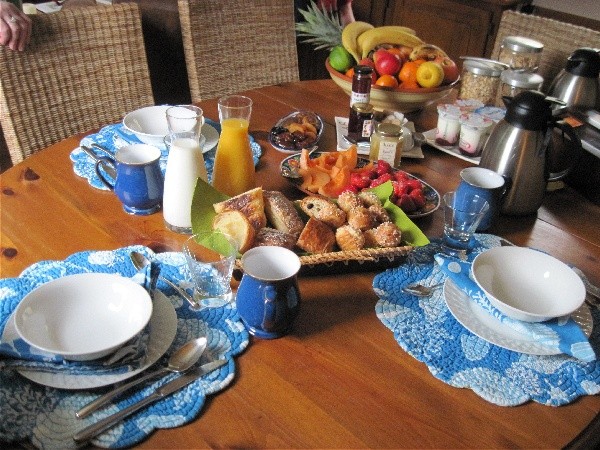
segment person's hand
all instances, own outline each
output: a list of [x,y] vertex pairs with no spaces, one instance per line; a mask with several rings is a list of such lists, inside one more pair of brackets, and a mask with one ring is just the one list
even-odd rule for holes
[[0,45],[5,46],[13,50],[23,51],[29,42],[31,35],[32,22],[30,18],[11,3],[0,1]]

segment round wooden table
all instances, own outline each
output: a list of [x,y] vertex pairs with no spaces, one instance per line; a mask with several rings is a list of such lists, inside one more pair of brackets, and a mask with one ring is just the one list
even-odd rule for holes
[[[562,447],[572,441],[600,411],[599,396],[587,396],[563,407],[549,407],[532,402],[516,407],[501,407],[487,402],[468,389],[452,388],[431,375],[426,366],[404,352],[373,312],[377,297],[372,289],[374,272],[300,278],[303,305],[292,335],[273,341],[254,339],[237,361],[236,380],[223,392],[207,401],[200,418],[183,427],[156,431],[139,447],[160,448],[242,447],[247,448],[386,448],[413,447],[439,448]],[[47,259],[62,259],[77,251],[111,249],[133,244],[147,245],[155,251],[178,251],[186,237],[166,230],[160,213],[145,217],[125,215],[115,194],[94,189],[74,174],[69,155],[84,135],[78,135],[45,149],[0,175],[1,235],[0,276],[13,278],[32,263]],[[491,231],[518,245],[535,247],[583,270],[593,284],[600,285],[600,208],[569,187],[548,194],[537,215],[522,217],[502,217]],[[266,189],[279,190],[292,199],[302,194],[278,174],[279,164],[286,155],[271,148],[267,141],[268,131],[279,118],[295,109],[314,110],[326,123],[320,149],[336,150],[335,116],[348,116],[348,97],[330,80],[317,80],[267,87],[246,92],[254,101],[250,132],[264,150],[257,168],[258,182]],[[442,194],[457,187],[460,170],[471,164],[430,147],[424,149],[425,159],[402,160],[402,168],[425,180]],[[415,223],[430,237],[441,236],[444,214],[439,210]],[[409,115],[421,132],[435,127],[435,108]],[[575,446],[597,445],[600,434],[589,428]],[[216,99],[200,103],[207,117],[217,120]]]

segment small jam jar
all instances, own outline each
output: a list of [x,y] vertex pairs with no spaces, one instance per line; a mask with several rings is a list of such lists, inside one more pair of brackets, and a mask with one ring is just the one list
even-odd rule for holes
[[512,70],[506,70],[501,75],[501,81],[496,100],[496,106],[501,107],[505,107],[503,97],[509,97],[511,98],[524,91],[529,90],[540,90],[544,80],[542,76],[535,73],[523,72]]
[[529,38],[518,36],[507,36],[502,40],[499,57],[499,61],[509,65],[510,69],[528,72],[534,72],[538,69],[544,45],[537,41]]
[[495,103],[497,92],[500,82],[500,76],[502,72],[507,66],[497,61],[480,58],[466,58],[463,63],[463,68],[461,76],[461,85],[458,97],[461,99],[471,99],[478,100],[485,105],[492,105]]
[[355,103],[370,103],[370,94],[373,77],[373,68],[365,65],[357,65],[354,69],[354,73],[352,81],[352,87],[350,99],[350,107]]
[[397,124],[384,122],[378,124],[371,136],[369,159],[374,161],[383,160],[387,162],[393,167],[399,167],[400,165],[404,139],[403,134],[403,130],[401,126]]
[[440,145],[445,146],[451,146],[457,143],[460,130],[460,124],[459,119],[462,112],[459,106],[451,104],[441,104],[437,106],[438,118],[435,134],[435,142]]
[[372,133],[373,115],[373,105],[366,103],[356,103],[351,106],[348,125],[348,136],[353,140],[357,142],[365,142],[369,140]]
[[461,130],[460,128],[459,151],[463,154],[470,157],[476,157],[480,156],[484,144],[488,135],[488,131],[494,122],[490,119],[476,113],[467,113],[461,115],[460,120]]

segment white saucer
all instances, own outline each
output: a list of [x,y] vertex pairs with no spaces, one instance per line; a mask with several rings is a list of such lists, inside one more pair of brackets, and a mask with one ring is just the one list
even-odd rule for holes
[[217,145],[219,138],[219,134],[217,130],[212,126],[206,123],[201,127],[201,134],[205,137],[206,141],[205,141],[203,149],[203,153],[211,150]]
[[[457,287],[451,280],[447,279],[444,285],[444,296],[449,310],[459,323],[474,334],[488,342],[510,350],[533,355],[553,355],[560,354],[560,352],[538,343],[531,337],[518,332],[502,323],[489,314],[466,294]],[[589,338],[593,327],[593,320],[590,309],[584,303],[572,316]]]
[[470,157],[462,154],[459,150],[458,145],[448,146],[443,146],[436,143],[435,140],[436,129],[432,129],[427,131],[423,133],[427,144],[443,152],[454,156],[458,158],[478,165],[482,157]]
[[[116,383],[131,377],[145,370],[159,359],[168,349],[174,340],[177,330],[177,318],[175,310],[168,298],[163,295],[160,291],[156,290],[154,296],[153,312],[150,321],[150,332],[145,363],[138,369],[124,373],[99,375],[76,375],[64,373],[51,373],[21,370],[17,371],[24,377],[34,382],[54,388],[75,390],[95,388]],[[14,313],[8,320],[2,337],[16,335],[16,331],[14,327]]]

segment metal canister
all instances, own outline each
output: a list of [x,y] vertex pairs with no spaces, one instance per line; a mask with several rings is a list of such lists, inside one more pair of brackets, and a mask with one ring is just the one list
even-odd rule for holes
[[404,139],[402,127],[396,124],[383,122],[378,124],[371,136],[370,145],[370,150],[369,159],[376,161],[383,160],[387,162],[393,167],[399,167],[400,165]]
[[359,142],[365,142],[369,140],[372,133],[373,113],[373,106],[368,103],[356,103],[351,106],[350,110],[348,128],[348,136],[353,140]]

